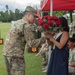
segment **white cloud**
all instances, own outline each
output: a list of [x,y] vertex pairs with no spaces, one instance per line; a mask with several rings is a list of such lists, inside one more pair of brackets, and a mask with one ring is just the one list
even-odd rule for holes
[[8,8],[14,11],[16,8],[21,10],[24,11],[26,7],[26,6],[30,5],[36,7],[34,6],[39,6],[40,8],[40,0],[0,0],[0,10],[6,10],[5,5],[8,5],[10,7]]

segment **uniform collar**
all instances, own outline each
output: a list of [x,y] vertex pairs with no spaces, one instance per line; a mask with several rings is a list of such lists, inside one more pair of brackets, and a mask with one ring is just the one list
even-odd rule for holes
[[30,24],[30,21],[25,17],[22,18],[26,21],[27,21],[28,24]]

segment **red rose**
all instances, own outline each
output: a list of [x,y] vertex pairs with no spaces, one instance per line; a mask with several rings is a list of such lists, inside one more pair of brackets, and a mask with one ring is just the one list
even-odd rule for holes
[[48,20],[52,20],[54,18],[52,16],[48,16]]
[[53,19],[56,21],[59,19],[55,16],[53,16]]
[[50,28],[49,27],[49,25],[47,24],[43,24],[43,28],[46,29]]
[[43,22],[45,22],[41,19],[38,20],[38,25],[43,25]]
[[49,20],[48,23],[50,26],[53,25],[53,21],[51,20]]
[[48,15],[46,16],[44,16],[43,19],[46,18],[44,19],[48,19]]
[[61,23],[58,19],[58,21],[56,21],[56,25],[59,25],[57,26],[61,25]]

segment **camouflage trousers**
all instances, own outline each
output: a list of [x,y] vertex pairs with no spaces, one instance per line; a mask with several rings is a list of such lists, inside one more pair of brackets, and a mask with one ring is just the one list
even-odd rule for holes
[[5,56],[6,67],[8,75],[25,75],[25,63],[24,58],[15,57],[11,57]]

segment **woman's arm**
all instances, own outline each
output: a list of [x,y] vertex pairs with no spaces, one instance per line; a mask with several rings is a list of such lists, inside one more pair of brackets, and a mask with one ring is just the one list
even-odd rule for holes
[[63,32],[63,34],[60,40],[60,42],[58,42],[53,38],[50,40],[60,49],[62,49],[68,40],[69,36],[68,32]]
[[66,32],[64,31],[62,36],[60,40],[60,42],[56,41],[51,34],[47,35],[46,35],[54,44],[55,45],[60,49],[62,49],[68,40],[69,36],[68,32]]

